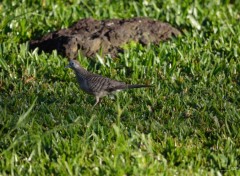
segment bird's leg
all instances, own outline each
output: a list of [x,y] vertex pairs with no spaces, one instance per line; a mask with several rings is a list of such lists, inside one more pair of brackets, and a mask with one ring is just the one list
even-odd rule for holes
[[94,105],[93,104],[93,108],[101,101],[100,97],[96,96],[95,99],[96,97],[96,101]]

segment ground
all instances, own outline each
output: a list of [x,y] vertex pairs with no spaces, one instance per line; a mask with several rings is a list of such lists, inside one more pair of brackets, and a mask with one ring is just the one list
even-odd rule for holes
[[[14,1],[3,0],[0,4],[0,107],[0,175],[240,175],[239,167],[240,149],[239,137],[240,111],[240,70],[239,50],[240,37],[239,13],[240,5],[238,1],[177,1],[173,0],[159,1],[82,1],[78,0],[60,1]],[[101,52],[95,57],[89,59],[79,54],[77,58],[85,68],[92,72],[129,83],[153,84],[155,88],[132,90],[117,93],[114,99],[108,97],[104,98],[100,105],[92,110],[94,98],[80,91],[72,71],[64,68],[68,61],[56,52],[50,53],[38,53],[37,49],[29,50],[29,41],[40,37],[57,30],[67,28],[80,19],[87,18],[92,18],[97,20],[129,18],[142,16],[147,17],[168,23],[182,32],[183,36],[155,45],[144,45],[132,42],[124,46],[124,53],[120,53],[114,59],[108,56],[102,57]]]

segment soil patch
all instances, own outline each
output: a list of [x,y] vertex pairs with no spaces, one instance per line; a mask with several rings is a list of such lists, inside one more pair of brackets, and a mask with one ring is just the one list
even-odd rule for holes
[[166,23],[143,17],[137,17],[139,18],[125,19],[112,19],[99,21],[91,18],[83,19],[80,20],[67,29],[63,29],[47,34],[41,38],[37,40],[30,40],[30,49],[39,48],[39,51],[42,51],[50,53],[55,49],[61,55],[70,59],[74,59],[77,55],[79,50],[81,54],[82,54],[88,57],[94,57],[96,53],[101,53],[103,56],[110,53],[111,57],[116,57],[118,52],[123,52],[122,46],[130,41],[134,41],[143,45],[146,45],[150,43],[157,44],[161,41],[164,41],[180,34],[179,30]]

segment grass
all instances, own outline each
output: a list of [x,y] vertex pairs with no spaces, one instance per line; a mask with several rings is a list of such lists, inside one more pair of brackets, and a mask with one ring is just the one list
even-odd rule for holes
[[[239,163],[240,159],[240,133],[239,129],[240,119],[240,69],[239,50],[240,36],[239,13],[240,5],[239,1],[145,1],[86,1],[82,0],[62,1],[11,1],[3,0],[0,4],[0,153],[0,175],[140,175],[240,175]],[[27,41],[58,29],[67,27],[80,18],[92,17],[96,19],[121,18],[129,18],[135,16],[145,16],[167,22],[183,31],[183,35],[177,39],[154,46],[128,45],[125,53],[114,59],[105,56],[104,63],[96,58],[92,60],[79,56],[78,59],[84,67],[93,72],[130,83],[149,83],[155,86],[151,89],[139,89],[118,93],[115,99],[105,98],[101,104],[93,110],[94,98],[79,91],[72,71],[63,68],[67,63],[66,59],[62,58],[55,52],[51,54],[39,54],[35,51],[29,51]]]

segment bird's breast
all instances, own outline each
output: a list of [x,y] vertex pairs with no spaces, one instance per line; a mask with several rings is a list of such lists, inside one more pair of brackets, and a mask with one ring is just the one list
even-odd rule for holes
[[93,94],[93,93],[90,89],[88,85],[86,80],[84,79],[80,79],[82,78],[77,77],[77,80],[79,84],[80,89],[89,94]]

